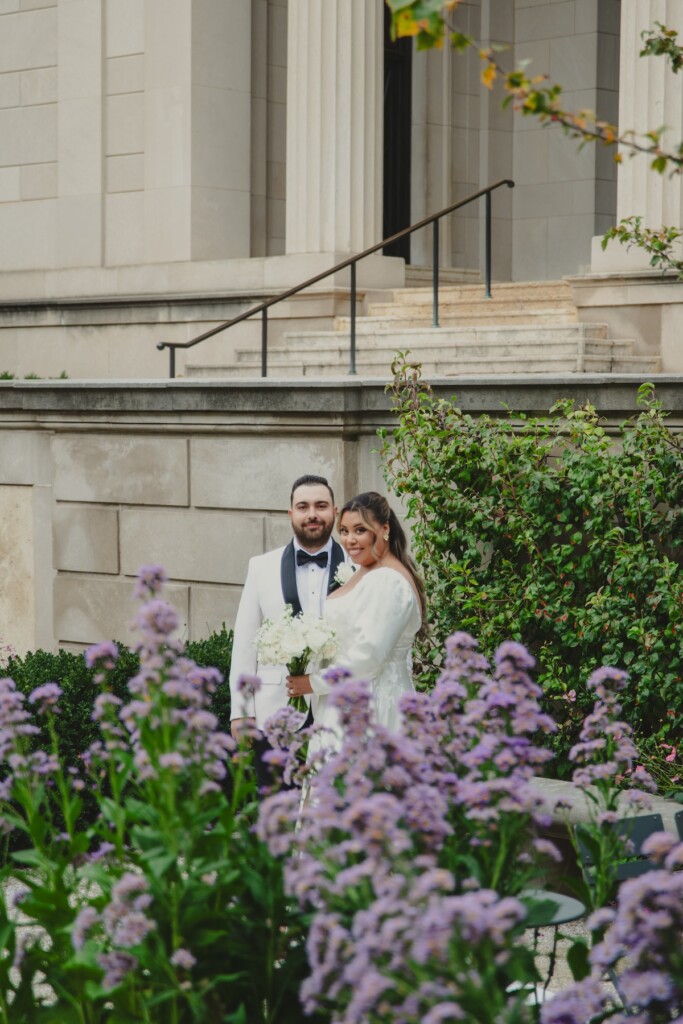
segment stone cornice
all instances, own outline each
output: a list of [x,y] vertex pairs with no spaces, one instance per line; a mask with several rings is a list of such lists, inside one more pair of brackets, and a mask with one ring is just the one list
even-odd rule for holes
[[[0,381],[0,414],[5,422],[17,414],[90,420],[108,416],[179,423],[179,417],[196,422],[196,418],[225,419],[263,414],[282,425],[318,421],[372,426],[378,420],[391,423],[391,399],[382,381],[357,377],[316,381],[267,379],[231,380],[78,380]],[[473,413],[542,415],[559,399],[574,399],[579,406],[589,402],[610,421],[635,414],[640,376],[584,374],[572,376],[519,375],[504,377],[433,378],[429,381],[437,395],[445,399],[454,397],[462,411]],[[683,425],[683,375],[657,374],[650,378],[665,409],[669,412],[672,426]]]

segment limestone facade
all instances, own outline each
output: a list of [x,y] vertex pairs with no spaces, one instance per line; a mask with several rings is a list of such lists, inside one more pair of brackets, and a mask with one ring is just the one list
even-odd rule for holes
[[[166,375],[168,361],[154,347],[158,340],[184,340],[381,238],[389,185],[383,185],[382,166],[392,164],[385,132],[386,46],[382,0],[0,0],[0,312],[0,371],[102,378]],[[493,205],[494,276],[501,280],[533,280],[624,271],[623,256],[613,246],[602,261],[592,242],[626,211],[676,219],[681,207],[681,180],[654,182],[640,158],[616,166],[607,150],[576,145],[575,140],[501,108],[502,92],[482,89],[477,54],[458,54],[446,49],[412,54],[401,73],[409,104],[391,118],[409,129],[409,186],[403,215],[412,222],[505,176],[515,179],[516,189],[497,192]],[[683,130],[679,79],[639,57],[641,27],[658,21],[683,28],[683,0],[466,0],[457,8],[457,26],[485,44],[503,44],[502,63],[530,62],[533,70],[563,84],[567,107],[593,109],[601,117],[637,127],[667,119],[677,139]],[[478,274],[482,249],[481,203],[455,214],[441,231],[441,264],[464,273]],[[402,259],[377,256],[358,271],[366,287],[399,286],[405,278]],[[329,317],[345,302],[346,279],[330,282],[332,302],[300,316]],[[415,268],[431,264],[431,235],[427,230],[411,241],[410,259]],[[222,337],[223,359],[236,343]],[[256,338],[257,323],[242,328]]]
[[[376,429],[393,425],[390,400],[379,380],[359,380],[323,384],[263,382],[235,383],[172,381],[140,383],[70,382],[2,382],[0,386],[0,640],[20,651],[61,647],[74,650],[103,639],[132,640],[133,580],[142,564],[163,564],[170,577],[167,593],[180,612],[183,636],[194,640],[233,622],[249,558],[285,542],[291,534],[287,513],[291,483],[303,472],[326,474],[340,501],[368,488],[385,491]],[[638,378],[586,375],[580,379],[486,378],[457,382],[458,404],[470,414],[510,410],[541,415],[560,397],[592,402],[609,424],[635,412]],[[683,379],[656,377],[658,391],[674,429],[683,429]],[[441,377],[433,385],[443,397],[453,396],[453,381]]]
[[[147,293],[174,291],[165,265],[187,264],[186,289],[202,288],[188,267],[221,260],[224,288],[254,285],[241,261],[270,256],[352,252],[381,238],[384,4],[376,0],[158,0],[3,0],[0,14],[0,228],[4,239],[0,269],[13,274],[3,290],[5,297],[30,297],[103,295],[117,268],[156,267],[155,275],[143,275],[140,288]],[[520,280],[555,277],[589,268],[591,238],[611,223],[616,209],[616,173],[607,153],[589,147],[581,152],[560,134],[500,110],[500,92],[481,93],[478,58],[445,50],[412,54],[410,219],[414,220],[503,176],[515,178],[516,193],[501,198],[496,217],[501,276]],[[563,84],[568,106],[590,107],[606,118],[616,119],[619,93],[619,39],[628,18],[618,0],[470,0],[458,10],[459,25],[479,40],[507,45],[506,61],[530,60],[534,69]],[[474,207],[452,222],[444,255],[449,266],[478,267],[479,217]],[[679,0],[652,0],[654,18],[665,5],[667,19]],[[428,243],[415,239],[413,260],[427,262]],[[72,268],[100,272],[49,277]],[[622,63],[638,64],[622,46]]]

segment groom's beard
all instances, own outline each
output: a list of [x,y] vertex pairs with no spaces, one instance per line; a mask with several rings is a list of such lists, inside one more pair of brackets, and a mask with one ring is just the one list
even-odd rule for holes
[[292,524],[292,528],[295,536],[302,547],[317,549],[324,547],[327,543],[332,533],[334,523],[327,524],[322,520],[317,520],[299,527]]

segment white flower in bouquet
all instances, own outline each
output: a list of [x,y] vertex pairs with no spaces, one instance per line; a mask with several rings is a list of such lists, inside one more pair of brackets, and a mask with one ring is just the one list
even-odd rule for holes
[[[276,620],[265,620],[255,636],[254,641],[260,661],[265,664],[285,664],[289,675],[301,675],[306,673],[311,663],[328,661],[335,655],[338,645],[336,634],[327,621],[315,615],[303,614],[293,617],[291,605],[286,605],[281,617]],[[299,710],[306,710],[304,697],[296,697],[289,701]]]

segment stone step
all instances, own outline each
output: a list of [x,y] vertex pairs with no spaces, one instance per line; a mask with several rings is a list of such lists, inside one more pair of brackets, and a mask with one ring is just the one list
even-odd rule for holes
[[[577,323],[578,319],[576,308],[572,306],[552,306],[545,302],[536,304],[489,304],[484,301],[475,303],[440,303],[438,313],[440,325],[478,322],[484,325],[491,323],[509,324],[524,323]],[[372,303],[366,315],[357,317],[357,322],[366,321],[372,325],[386,323],[416,326],[432,323],[432,305],[402,305]],[[334,321],[339,330],[348,330],[349,316],[340,316]]]
[[[570,285],[565,281],[495,284],[492,297],[485,300],[483,284],[448,284],[440,287],[440,328],[431,327],[432,295],[431,286],[405,288],[373,295],[368,316],[359,316],[356,322],[357,343],[356,362],[359,375],[387,380],[395,354],[400,350],[422,364],[425,375],[555,374],[585,372],[628,372],[645,376],[659,371],[658,359],[633,355],[633,341],[609,338],[606,324],[578,322]],[[288,330],[268,348],[268,376],[320,378],[346,377],[350,355],[350,318],[337,315],[333,330]],[[187,365],[186,375],[196,377],[252,378],[260,373],[260,347],[238,347],[231,366],[201,364]]]
[[[480,271],[472,269],[440,268],[439,277],[441,286],[466,283],[483,287],[480,283],[481,279]],[[423,287],[430,286],[433,279],[433,268],[408,264],[405,268],[405,287]]]
[[[521,359],[517,356],[492,359],[447,359],[445,353],[441,359],[433,361],[420,359],[424,376],[476,376],[520,374],[537,374],[542,375],[584,372],[599,373],[613,372],[612,360],[602,357],[585,357],[582,371],[577,370],[576,357],[548,356],[541,361],[537,358]],[[312,361],[300,362],[276,359],[268,361],[268,376],[282,378],[344,378],[348,372],[348,363],[333,367],[327,362]],[[194,377],[216,377],[232,379],[253,378],[259,368],[233,365],[224,367],[193,367],[190,375]],[[357,373],[363,377],[389,380],[391,361],[376,361],[358,361]]]
[[[618,361],[631,365],[634,371],[655,372],[651,360],[631,356],[633,344],[627,341],[620,342],[585,340],[579,345],[574,338],[536,344],[515,344],[503,339],[495,343],[479,343],[474,339],[455,344],[423,345],[409,350],[412,358],[433,368],[431,372],[454,372],[443,368],[444,364],[457,367],[459,372],[486,372],[485,367],[490,364],[520,365],[514,372],[530,372],[530,367],[535,367],[538,372],[546,372],[550,363],[573,371],[582,368],[608,373]],[[350,353],[348,345],[332,345],[326,349],[313,349],[304,343],[287,348],[279,347],[269,352],[268,366],[279,371],[289,367],[305,375],[324,373],[343,373],[348,368]],[[356,365],[364,374],[371,367],[381,367],[385,373],[400,348],[394,343],[361,347],[356,352]],[[260,368],[260,354],[254,350],[239,352],[234,372],[255,371]]]
[[[374,338],[374,344],[381,346],[397,338],[397,347],[408,345],[451,345],[475,339],[483,344],[501,342],[550,344],[554,341],[575,340],[606,340],[608,333],[606,324],[588,323],[533,325],[526,324],[481,326],[447,325],[436,329],[430,326],[406,327],[392,327],[385,324],[369,325],[364,321],[357,321],[356,337]],[[305,332],[297,331],[285,332],[280,346],[290,348],[298,344],[305,345],[310,350],[322,350],[349,343],[350,335],[348,331]],[[271,346],[274,351],[279,346]]]
[[[439,299],[448,302],[469,302],[484,301],[490,303],[508,302],[541,301],[547,300],[553,304],[573,305],[573,295],[571,285],[565,281],[541,281],[537,282],[512,282],[494,283],[491,288],[491,298],[485,299],[485,289],[483,284],[439,284]],[[421,287],[406,287],[392,290],[386,293],[387,301],[397,304],[423,304],[431,306],[433,299],[432,285]]]
[[[503,343],[495,345],[484,346],[473,343],[469,345],[426,347],[410,350],[412,357],[424,363],[445,360],[488,361],[500,359],[538,360],[541,369],[546,358],[567,359],[576,364],[581,355],[579,346],[568,342],[542,346],[517,346]],[[331,368],[343,368],[349,364],[349,346],[323,351],[312,352],[300,346],[289,350],[279,349],[268,354],[268,365],[276,365],[314,363],[318,365],[327,365]],[[383,362],[388,365],[392,362],[398,350],[394,345],[387,347],[357,350],[356,361],[359,366],[368,362]],[[615,356],[610,346],[587,343],[583,352],[583,357],[600,359],[605,362],[614,362]],[[237,367],[260,367],[260,353],[246,351],[238,354]]]
[[648,356],[624,354],[623,355],[615,354],[613,361],[611,372],[618,373],[629,373],[652,374],[661,373],[661,360],[659,356]]

